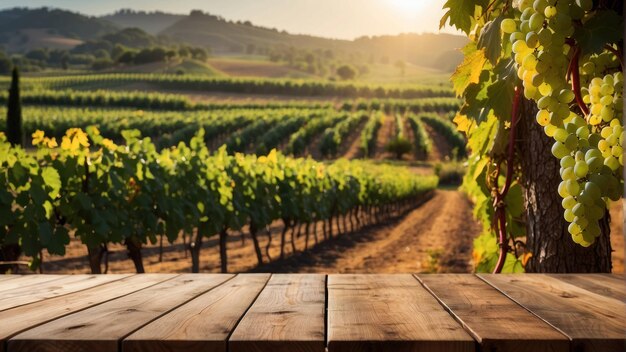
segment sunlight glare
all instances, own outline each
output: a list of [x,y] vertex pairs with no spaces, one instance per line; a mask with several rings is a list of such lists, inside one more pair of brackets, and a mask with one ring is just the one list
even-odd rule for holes
[[423,0],[386,0],[389,2],[390,6],[401,12],[406,15],[414,14],[419,11],[426,5],[427,1]]

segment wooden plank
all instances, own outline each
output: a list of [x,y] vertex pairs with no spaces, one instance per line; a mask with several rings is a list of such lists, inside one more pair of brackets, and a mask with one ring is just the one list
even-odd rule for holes
[[234,352],[256,352],[273,351],[277,352],[288,351],[295,352],[324,351],[325,347],[324,336],[325,294],[325,275],[315,274],[278,274],[272,276],[263,290],[235,329],[229,341],[229,351]]
[[0,312],[0,321],[10,321],[12,324],[0,324],[0,352],[4,352],[6,341],[11,337],[23,331],[53,320],[79,311],[84,309],[125,295],[173,278],[178,275],[170,274],[150,274],[133,276],[82,291],[73,293],[18,307]]
[[270,276],[269,274],[240,274],[234,278],[161,317],[132,334],[123,341],[123,352],[193,351],[216,352],[227,352],[227,339],[237,323],[252,304],[267,282]]
[[550,276],[554,277],[560,280],[579,287],[601,295],[617,299],[626,302],[626,283],[622,275],[592,274],[586,274],[582,275],[578,274],[551,274]]
[[416,275],[426,287],[439,301],[464,327],[481,345],[483,351],[536,352],[546,352],[569,351],[569,339],[564,335],[474,275],[462,274],[430,275]]
[[572,341],[572,349],[576,351],[623,351],[626,343],[626,304],[618,300],[594,293],[576,286],[546,275],[536,274],[512,275],[499,275],[479,274],[480,277],[529,310],[566,334]]
[[409,273],[396,275],[329,275],[328,282],[328,352],[365,351],[457,352],[459,351],[475,351],[475,342],[426,289]]
[[4,295],[6,293],[13,290],[19,288],[32,287],[36,285],[41,285],[47,282],[60,279],[64,277],[63,275],[44,275],[37,274],[33,275],[27,275],[21,276],[15,279],[6,281],[4,282],[0,282],[0,294]]
[[78,291],[103,284],[109,282],[121,279],[130,275],[124,274],[122,275],[70,275],[54,280],[48,281],[32,287],[30,286],[17,288],[3,293],[0,297],[0,311],[26,304],[35,302]]
[[9,274],[2,274],[4,275],[0,275],[0,285],[4,282],[9,280],[14,279],[21,277],[23,277],[21,275]]
[[118,351],[119,340],[167,312],[229,279],[233,275],[205,274],[183,274],[174,278],[122,297],[64,317],[24,332],[10,339],[8,343],[8,348],[10,352],[41,351],[59,352],[64,351],[114,352]]

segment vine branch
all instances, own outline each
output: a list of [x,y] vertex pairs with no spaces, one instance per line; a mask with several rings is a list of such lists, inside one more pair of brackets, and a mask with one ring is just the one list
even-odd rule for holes
[[501,273],[503,267],[506,259],[506,255],[509,250],[508,240],[506,230],[506,214],[505,210],[506,206],[504,200],[510,188],[513,179],[514,157],[514,148],[517,122],[519,111],[519,107],[521,99],[521,94],[522,90],[520,86],[516,86],[515,91],[512,109],[511,124],[509,136],[507,167],[507,172],[504,186],[501,191],[496,190],[496,197],[494,201],[494,205],[497,219],[496,225],[499,241],[500,253],[495,267],[493,273]]

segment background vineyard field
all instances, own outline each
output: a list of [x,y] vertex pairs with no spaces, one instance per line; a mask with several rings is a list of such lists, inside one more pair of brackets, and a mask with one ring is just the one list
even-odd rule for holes
[[[465,178],[478,177],[467,172],[468,142],[453,120],[463,103],[448,78],[463,56],[457,50],[468,43],[464,37],[447,34],[400,35],[391,37],[367,37],[352,41],[288,34],[203,13],[184,15],[126,12],[85,19],[78,14],[55,13],[71,23],[87,25],[97,34],[78,36],[61,23],[53,32],[29,27],[33,22],[47,18],[49,10],[0,10],[0,21],[22,18],[24,23],[10,22],[27,40],[6,39],[7,29],[0,24],[0,37],[16,66],[21,67],[20,94],[25,149],[17,150],[2,141],[1,180],[11,187],[5,193],[20,199],[19,209],[37,209],[34,216],[23,210],[19,226],[38,226],[33,222],[50,223],[50,233],[21,240],[25,251],[19,260],[47,273],[76,273],[89,271],[90,250],[98,248],[103,271],[130,272],[137,270],[136,250],[146,272],[221,271],[226,251],[228,271],[315,272],[468,272],[474,270],[473,242],[485,226],[474,219],[473,203],[458,188]],[[167,59],[148,62],[112,60],[116,45],[126,40],[125,51],[136,54],[158,48],[175,52]],[[11,76],[0,73],[0,116],[6,116]],[[623,213],[619,202],[611,204],[612,232],[622,234]],[[614,251],[614,271],[623,272],[623,251]],[[53,50],[67,50],[67,64],[55,61]],[[100,48],[107,48],[110,61],[95,59]],[[211,25],[224,31],[224,41],[210,34]],[[350,65],[353,77],[341,77],[338,68]],[[52,191],[46,183],[56,183],[55,173],[66,182]],[[623,237],[614,235],[614,248],[623,248]],[[108,208],[128,205],[128,210],[108,213]],[[1,123],[0,133],[7,134],[7,125]],[[37,58],[37,49],[49,56]]]

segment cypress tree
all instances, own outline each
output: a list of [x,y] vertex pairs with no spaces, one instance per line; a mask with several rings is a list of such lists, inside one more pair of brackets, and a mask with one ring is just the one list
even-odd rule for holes
[[9,91],[7,115],[7,140],[13,145],[21,146],[23,141],[22,126],[21,105],[19,93],[19,74],[17,68],[14,68],[12,72],[12,82]]

